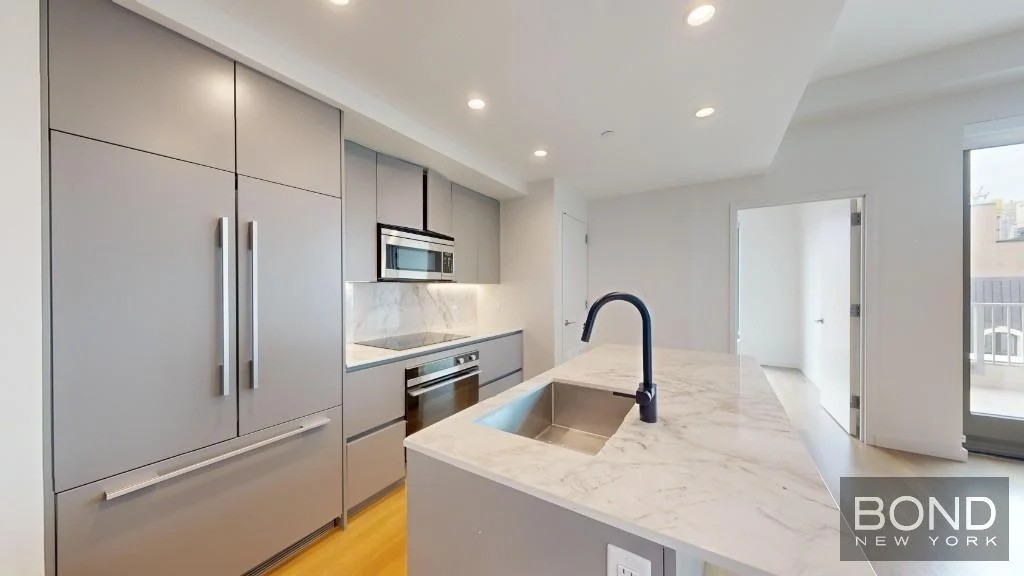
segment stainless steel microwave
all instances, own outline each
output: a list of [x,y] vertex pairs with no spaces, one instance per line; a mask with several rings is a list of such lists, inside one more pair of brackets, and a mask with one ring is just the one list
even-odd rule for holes
[[454,239],[446,236],[379,224],[379,251],[378,256],[380,280],[405,281],[454,281]]

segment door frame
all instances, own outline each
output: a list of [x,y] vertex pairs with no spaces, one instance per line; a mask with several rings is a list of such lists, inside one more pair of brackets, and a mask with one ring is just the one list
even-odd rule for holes
[[[729,329],[727,335],[729,353],[738,354],[737,337],[739,333],[739,261],[739,212],[744,210],[797,205],[826,201],[843,200],[860,201],[861,223],[859,230],[859,256],[857,264],[859,271],[859,287],[851,289],[851,297],[860,294],[860,321],[851,321],[851,389],[859,393],[859,408],[854,408],[851,400],[851,411],[857,413],[852,419],[854,431],[852,436],[862,441],[866,438],[866,415],[869,403],[869,380],[866,369],[868,356],[866,352],[867,332],[871,308],[867,304],[868,299],[869,276],[865,263],[871,246],[865,228],[872,220],[874,212],[874,201],[868,189],[856,188],[810,194],[795,198],[780,200],[751,199],[730,202],[729,249]],[[851,247],[851,266],[855,256]]]

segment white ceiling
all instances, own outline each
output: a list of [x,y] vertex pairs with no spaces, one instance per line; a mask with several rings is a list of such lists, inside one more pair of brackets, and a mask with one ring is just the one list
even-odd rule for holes
[[[384,122],[390,130],[420,135],[418,143],[436,150],[464,150],[470,160],[458,159],[481,173],[501,174],[500,181],[523,192],[527,182],[556,177],[563,186],[591,196],[631,192],[764,171],[770,163],[813,71],[825,49],[844,0],[715,1],[719,13],[706,27],[690,28],[683,21],[694,0],[355,0],[341,8],[325,0],[193,0],[189,3],[141,0],[137,3],[167,15],[183,4],[205,5],[289,52],[373,96],[357,112],[373,120],[376,103],[402,112],[401,121]],[[477,114],[465,107],[471,95],[481,95],[489,105]],[[694,118],[693,111],[709,104],[720,111],[707,121]],[[550,151],[543,161],[531,156],[538,146]],[[216,44],[218,32],[209,25],[203,34]],[[602,140],[599,133],[610,128],[616,135]],[[331,97],[345,105],[344,93]]]
[[815,78],[825,78],[935,51],[1024,27],[1024,0],[847,0],[837,25],[830,50],[815,74]]

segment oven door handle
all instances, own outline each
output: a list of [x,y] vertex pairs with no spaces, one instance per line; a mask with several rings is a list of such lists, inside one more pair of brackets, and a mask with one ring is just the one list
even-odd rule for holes
[[417,397],[440,388],[446,387],[470,378],[479,376],[480,372],[479,368],[468,373],[462,374],[457,377],[446,380],[439,383],[419,388],[409,389],[407,394],[412,397]]

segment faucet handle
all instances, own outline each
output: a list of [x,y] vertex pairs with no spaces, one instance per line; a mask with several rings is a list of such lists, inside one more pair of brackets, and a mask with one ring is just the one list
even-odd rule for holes
[[657,387],[653,383],[651,386],[651,391],[645,390],[643,385],[641,382],[635,395],[636,401],[639,406],[650,406],[654,401],[656,394]]

